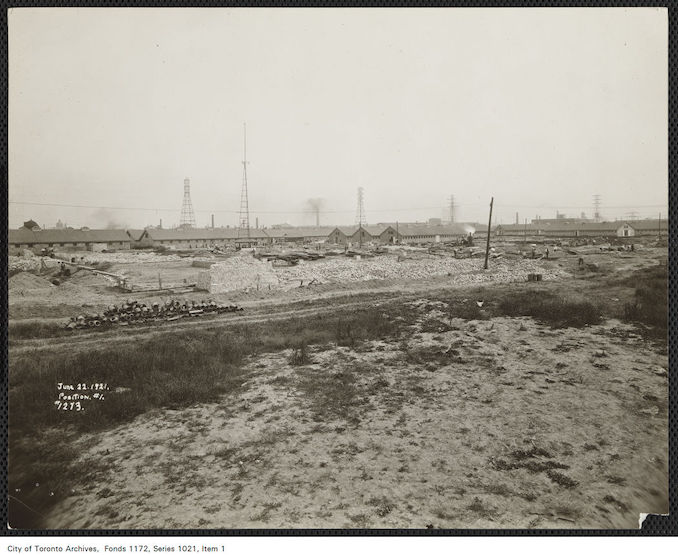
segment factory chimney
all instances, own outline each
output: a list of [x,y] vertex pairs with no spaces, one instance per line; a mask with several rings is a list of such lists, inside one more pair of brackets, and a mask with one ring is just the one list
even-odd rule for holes
[[159,224],[159,228],[162,229],[162,219],[160,219]]
[[255,228],[257,229],[259,228],[258,223],[258,217],[256,217],[255,220]]
[[519,213],[517,212],[516,211],[515,220],[516,225],[520,224],[519,223]]
[[213,230],[215,226],[214,223],[214,214],[212,214],[211,217],[211,227]]

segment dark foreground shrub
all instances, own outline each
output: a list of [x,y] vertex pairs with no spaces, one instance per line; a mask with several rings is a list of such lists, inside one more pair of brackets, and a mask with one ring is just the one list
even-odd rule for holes
[[288,359],[289,363],[294,366],[302,366],[308,364],[312,362],[310,355],[309,356],[307,345],[303,342],[299,347],[294,349]]
[[634,301],[625,305],[623,316],[625,320],[640,322],[666,331],[668,324],[668,300],[667,296],[668,276],[666,266],[657,266],[645,270],[632,276],[636,285]]
[[550,293],[535,291],[537,292],[526,292],[510,296],[502,300],[499,304],[499,310],[503,315],[512,316],[529,316],[555,327],[581,327],[599,322],[602,315],[601,309],[589,301],[574,301],[557,297]]

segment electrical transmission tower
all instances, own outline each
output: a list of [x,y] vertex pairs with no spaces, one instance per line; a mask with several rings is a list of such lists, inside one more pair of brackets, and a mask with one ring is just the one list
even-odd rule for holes
[[195,218],[190,195],[190,182],[189,178],[185,178],[184,183],[184,194],[181,212],[180,227],[189,228],[195,228]]
[[244,146],[243,169],[243,173],[241,194],[238,231],[238,238],[245,237],[249,239],[250,237],[249,211],[248,202],[247,166],[246,145],[246,125],[244,122]]
[[363,192],[363,188],[359,187],[357,191],[357,202],[356,219],[355,221],[358,226],[366,225],[366,216],[364,208]]
[[601,203],[599,194],[595,194],[594,196],[593,194],[594,212],[594,220],[595,222],[599,222],[601,221],[600,210],[600,205]]
[[449,219],[450,223],[454,223],[455,220],[454,215],[455,205],[454,201],[454,197],[452,194],[449,199]]

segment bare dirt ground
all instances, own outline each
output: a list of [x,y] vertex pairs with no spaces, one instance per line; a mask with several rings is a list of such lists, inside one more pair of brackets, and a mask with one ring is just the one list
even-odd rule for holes
[[[347,348],[314,349],[311,365],[290,366],[288,352],[257,357],[248,364],[249,378],[240,391],[216,403],[147,414],[122,427],[80,440],[84,458],[96,459],[108,468],[97,482],[53,509],[47,525],[54,528],[317,528],[467,528],[634,528],[640,512],[667,511],[667,374],[665,357],[648,348],[631,327],[615,321],[582,330],[552,330],[527,319],[496,318],[489,321],[445,320],[452,328],[442,333],[416,332],[407,343],[370,342],[356,352]],[[422,324],[439,318],[424,299],[419,304]]]
[[[139,338],[188,329],[213,329],[271,320],[363,307],[387,312],[391,303],[405,303],[416,316],[405,339],[368,341],[350,348],[333,344],[309,346],[309,360],[295,361],[291,351],[260,354],[247,360],[245,383],[216,402],[198,404],[182,410],[156,409],[114,428],[81,436],[73,443],[83,465],[96,460],[98,475],[52,507],[44,521],[48,528],[637,528],[639,512],[668,512],[668,362],[665,342],[647,338],[638,327],[612,318],[591,327],[554,329],[529,318],[496,317],[471,321],[453,317],[453,303],[475,303],[478,289],[458,286],[452,275],[415,280],[376,280],[298,288],[284,292],[254,291],[212,297],[247,307],[242,315],[184,321],[150,328],[132,328],[38,339],[10,340],[10,358],[48,350],[56,356],[106,345],[124,345]],[[56,289],[28,280],[10,291],[10,322],[59,319],[122,301],[126,296],[114,291],[104,279],[84,273]],[[585,257],[599,267],[595,272],[578,271],[577,256],[538,262],[553,278],[538,287],[584,298],[591,295],[611,307],[622,304],[629,291],[604,281],[603,276],[625,276],[665,255],[666,249],[649,250],[631,257],[593,251]],[[526,283],[485,283],[487,295],[526,289]],[[184,298],[206,298],[204,293],[192,293]],[[164,297],[145,294],[144,302]],[[186,261],[167,261],[185,269]]]

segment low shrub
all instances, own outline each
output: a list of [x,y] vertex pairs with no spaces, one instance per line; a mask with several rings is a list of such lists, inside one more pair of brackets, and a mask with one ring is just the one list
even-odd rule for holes
[[525,292],[511,295],[500,301],[498,308],[501,314],[514,317],[521,316],[529,316],[555,327],[581,327],[599,322],[602,316],[602,312],[599,306],[587,301],[574,301],[558,297],[549,292],[539,291],[537,292]]

